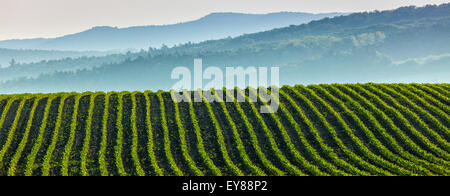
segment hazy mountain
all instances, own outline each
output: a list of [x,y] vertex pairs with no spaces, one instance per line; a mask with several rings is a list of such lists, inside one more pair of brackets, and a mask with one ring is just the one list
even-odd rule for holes
[[[17,79],[0,84],[0,92],[7,93],[25,92],[90,91],[149,90],[168,89],[177,81],[171,79],[171,71],[178,66],[186,66],[192,70],[194,58],[202,58],[204,67],[215,66],[222,68],[229,66],[280,66],[280,84],[343,83],[360,82],[450,82],[450,4],[443,4],[439,6],[413,7],[403,7],[399,9],[379,12],[359,13],[311,22],[307,24],[286,27],[258,33],[194,44],[190,43],[171,48],[153,49],[139,53],[127,54],[130,58],[118,63],[107,63],[92,69],[73,72],[60,72],[45,74],[33,79]],[[61,60],[60,65],[66,64]]]
[[164,44],[170,46],[190,42],[199,42],[207,40],[225,38],[229,36],[237,36],[248,33],[253,33],[277,28],[306,23],[315,20],[342,15],[341,13],[313,14],[303,13],[280,12],[282,13],[260,14],[220,13],[214,13],[194,21],[170,25],[156,26],[140,26],[125,28],[105,27],[97,27],[78,33],[50,39],[42,39],[10,40],[0,41],[0,48],[21,49],[65,50],[99,50],[103,51],[119,49],[146,49],[150,47],[160,47]]

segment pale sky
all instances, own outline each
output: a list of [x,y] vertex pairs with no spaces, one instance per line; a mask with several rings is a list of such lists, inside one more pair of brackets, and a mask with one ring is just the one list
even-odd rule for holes
[[438,4],[450,2],[449,0],[0,0],[0,40],[43,37],[48,38],[79,32],[95,26],[109,26],[124,27],[142,25],[149,25],[170,24],[187,21],[194,20],[213,12],[267,13],[284,11],[317,13],[332,12],[354,12],[393,9],[398,7],[410,5],[422,6],[428,4]]

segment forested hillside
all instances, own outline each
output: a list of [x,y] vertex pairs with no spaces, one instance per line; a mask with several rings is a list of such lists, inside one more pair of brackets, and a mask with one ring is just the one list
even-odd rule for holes
[[[192,68],[194,58],[202,58],[204,67],[215,66],[222,68],[229,66],[279,66],[281,84],[345,83],[364,82],[406,82],[448,83],[450,71],[450,19],[450,4],[443,4],[439,6],[413,7],[404,7],[395,10],[365,13],[358,13],[316,21],[306,24],[277,29],[259,33],[244,35],[234,38],[207,41],[196,44],[191,43],[171,48],[151,49],[138,53],[129,54],[130,58],[118,63],[105,64],[86,71],[50,73],[31,79],[17,79],[0,84],[0,93],[76,91],[83,92],[101,90],[105,91],[170,89],[176,81],[170,79],[171,70],[178,66],[186,66]],[[64,60],[57,64],[64,65]]]
[[0,48],[0,67],[6,67],[17,64],[34,63],[40,62],[44,60],[58,60],[68,58],[77,58],[85,56],[87,57],[96,56],[104,56],[109,54],[120,53],[118,52],[111,52],[113,51],[107,52],[89,51],[81,52],[71,51],[37,50],[16,50],[12,49]]
[[[338,85],[284,86],[280,91],[279,109],[274,113],[264,114],[259,112],[259,107],[266,107],[260,96],[258,102],[249,102],[249,95],[256,93],[255,89],[237,89],[224,91],[225,96],[232,97],[233,102],[207,102],[205,98],[200,102],[174,102],[170,93],[161,91],[93,93],[25,94],[0,97],[0,176],[7,175],[103,176],[172,175],[202,176],[283,175],[343,176],[352,175],[404,176],[417,175],[450,175],[450,107],[450,86],[446,84],[360,84],[356,85]],[[246,102],[236,102],[237,95],[246,97]],[[219,89],[213,93],[218,101]],[[191,99],[193,95],[183,94]]]
[[[120,63],[126,60],[131,60],[136,58],[146,53],[142,51],[137,53],[133,53],[129,52],[125,54],[109,54],[106,51],[103,56],[84,56],[76,58],[67,57],[61,59],[43,60],[38,62],[32,63],[20,63],[14,60],[15,63],[9,65],[8,67],[0,68],[0,82],[16,80],[23,78],[36,78],[45,74],[53,74],[62,72],[69,73],[74,73],[78,71],[87,70],[91,70],[96,67],[100,67],[104,65],[115,63]],[[51,56],[56,53],[51,52]],[[81,52],[79,53],[85,54]]]

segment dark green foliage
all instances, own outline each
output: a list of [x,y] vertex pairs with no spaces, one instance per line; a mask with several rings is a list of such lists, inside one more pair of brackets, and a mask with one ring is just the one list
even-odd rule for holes
[[[157,92],[85,93],[36,94],[0,96],[0,175],[20,176],[43,175],[97,176],[154,175],[257,175],[311,175],[315,176],[340,175],[400,175],[404,176],[427,175],[450,175],[449,130],[448,95],[447,84],[353,84],[335,85],[285,86],[280,89],[279,109],[273,113],[260,113],[259,107],[267,107],[266,98],[258,96],[258,102],[250,102],[249,96],[255,93],[257,89],[233,90],[247,99],[240,104],[235,98],[232,102],[209,102],[203,97],[199,103],[174,102],[170,93],[161,91]],[[229,90],[223,90],[225,96],[233,97]],[[192,100],[190,93],[185,90],[184,96]],[[212,91],[218,101],[217,91]]]

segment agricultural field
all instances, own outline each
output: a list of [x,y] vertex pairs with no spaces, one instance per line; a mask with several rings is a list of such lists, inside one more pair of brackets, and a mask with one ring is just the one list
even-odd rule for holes
[[[0,176],[285,176],[341,176],[354,175],[359,176],[374,175],[379,176],[450,175],[450,84],[334,84],[333,85],[285,86],[279,90],[279,109],[274,113],[260,113],[259,108],[265,104],[260,96],[258,102],[249,102],[249,96],[257,91],[253,89],[221,91],[227,97],[245,96],[247,102],[208,102],[202,97],[203,102],[174,102],[169,92],[103,92],[6,95],[0,96]],[[219,91],[214,91],[217,99]]]

